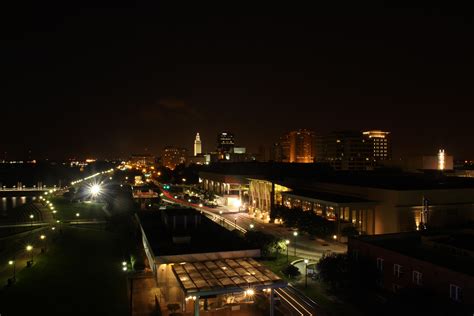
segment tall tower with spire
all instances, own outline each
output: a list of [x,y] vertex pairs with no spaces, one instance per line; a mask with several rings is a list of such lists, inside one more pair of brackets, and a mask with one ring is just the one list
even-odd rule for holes
[[194,156],[196,156],[202,153],[202,149],[200,137],[199,133],[197,133],[196,136],[194,143]]

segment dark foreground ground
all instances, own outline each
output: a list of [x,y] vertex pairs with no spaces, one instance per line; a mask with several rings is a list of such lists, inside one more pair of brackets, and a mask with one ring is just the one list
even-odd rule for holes
[[35,258],[35,265],[31,268],[26,268],[17,273],[17,282],[13,287],[0,287],[0,315],[4,316],[19,315],[128,315],[127,286],[126,277],[121,269],[123,254],[116,234],[101,229],[72,227],[62,227],[62,234],[58,233],[56,239],[50,243],[46,253]]

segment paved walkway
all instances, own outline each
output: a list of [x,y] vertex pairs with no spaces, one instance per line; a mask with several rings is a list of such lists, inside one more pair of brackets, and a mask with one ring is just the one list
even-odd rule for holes
[[160,299],[159,290],[156,286],[155,280],[153,275],[147,275],[143,276],[131,276],[128,283],[130,289],[131,282],[133,282],[133,304],[132,308],[134,316],[144,316],[153,315],[159,307],[155,298]]

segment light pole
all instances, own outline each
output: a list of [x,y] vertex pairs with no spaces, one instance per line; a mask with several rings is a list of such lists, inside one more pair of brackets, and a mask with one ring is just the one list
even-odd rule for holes
[[254,224],[250,224],[249,226],[251,230],[252,229],[254,228]]
[[288,265],[289,259],[288,252],[289,248],[290,240],[288,239],[285,240],[286,247],[287,263]]
[[128,266],[127,261],[123,261],[122,264],[122,271],[127,274],[127,278],[130,282],[130,296],[129,305],[130,315],[133,315],[133,277],[131,277],[129,271],[128,270]]
[[305,267],[305,288],[307,288],[307,274],[308,276],[307,269],[309,260],[308,259],[304,259]]
[[41,236],[40,234],[40,240],[44,241],[44,246],[45,247],[41,248],[41,252],[44,253],[46,250],[46,240],[45,242],[46,237],[43,233]]
[[26,246],[26,251],[31,253],[31,265],[33,264],[34,260],[33,246],[29,245]]
[[31,213],[29,217],[30,219],[31,228],[33,225],[33,221],[34,215],[32,214]]
[[234,217],[234,223],[235,229],[237,229],[236,220],[237,222],[237,217]]
[[11,259],[8,263],[13,266],[13,281],[17,280],[16,279],[16,263],[15,256],[12,261]]
[[296,231],[293,232],[294,240],[294,255],[296,258],[296,237],[298,236],[298,232]]

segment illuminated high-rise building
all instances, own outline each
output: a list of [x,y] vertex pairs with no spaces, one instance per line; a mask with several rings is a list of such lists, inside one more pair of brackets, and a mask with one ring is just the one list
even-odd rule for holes
[[194,156],[197,156],[201,154],[202,152],[202,147],[199,133],[197,133],[195,138],[194,145]]
[[372,158],[374,162],[389,160],[391,160],[392,156],[391,151],[391,145],[390,132],[387,132],[379,130],[372,130],[368,131],[364,131],[363,134],[365,140],[370,147],[373,153]]
[[222,133],[218,134],[217,141],[217,150],[220,154],[229,153],[233,152],[233,151],[235,144],[234,140],[234,136],[232,133],[228,132],[220,132]]
[[284,135],[280,138],[278,143],[275,144],[275,150],[274,148],[275,156],[275,161],[287,162],[304,163],[310,163],[314,162],[315,152],[315,133],[312,131],[304,129],[300,129],[295,131],[292,131]]
[[365,170],[372,169],[374,164],[373,153],[373,149],[362,133],[359,131],[336,131],[317,138],[316,161],[327,163],[337,170]]
[[164,149],[162,156],[162,162],[163,166],[172,170],[174,170],[178,165],[186,163],[186,159],[187,153],[186,149],[182,148],[173,147],[169,146]]

